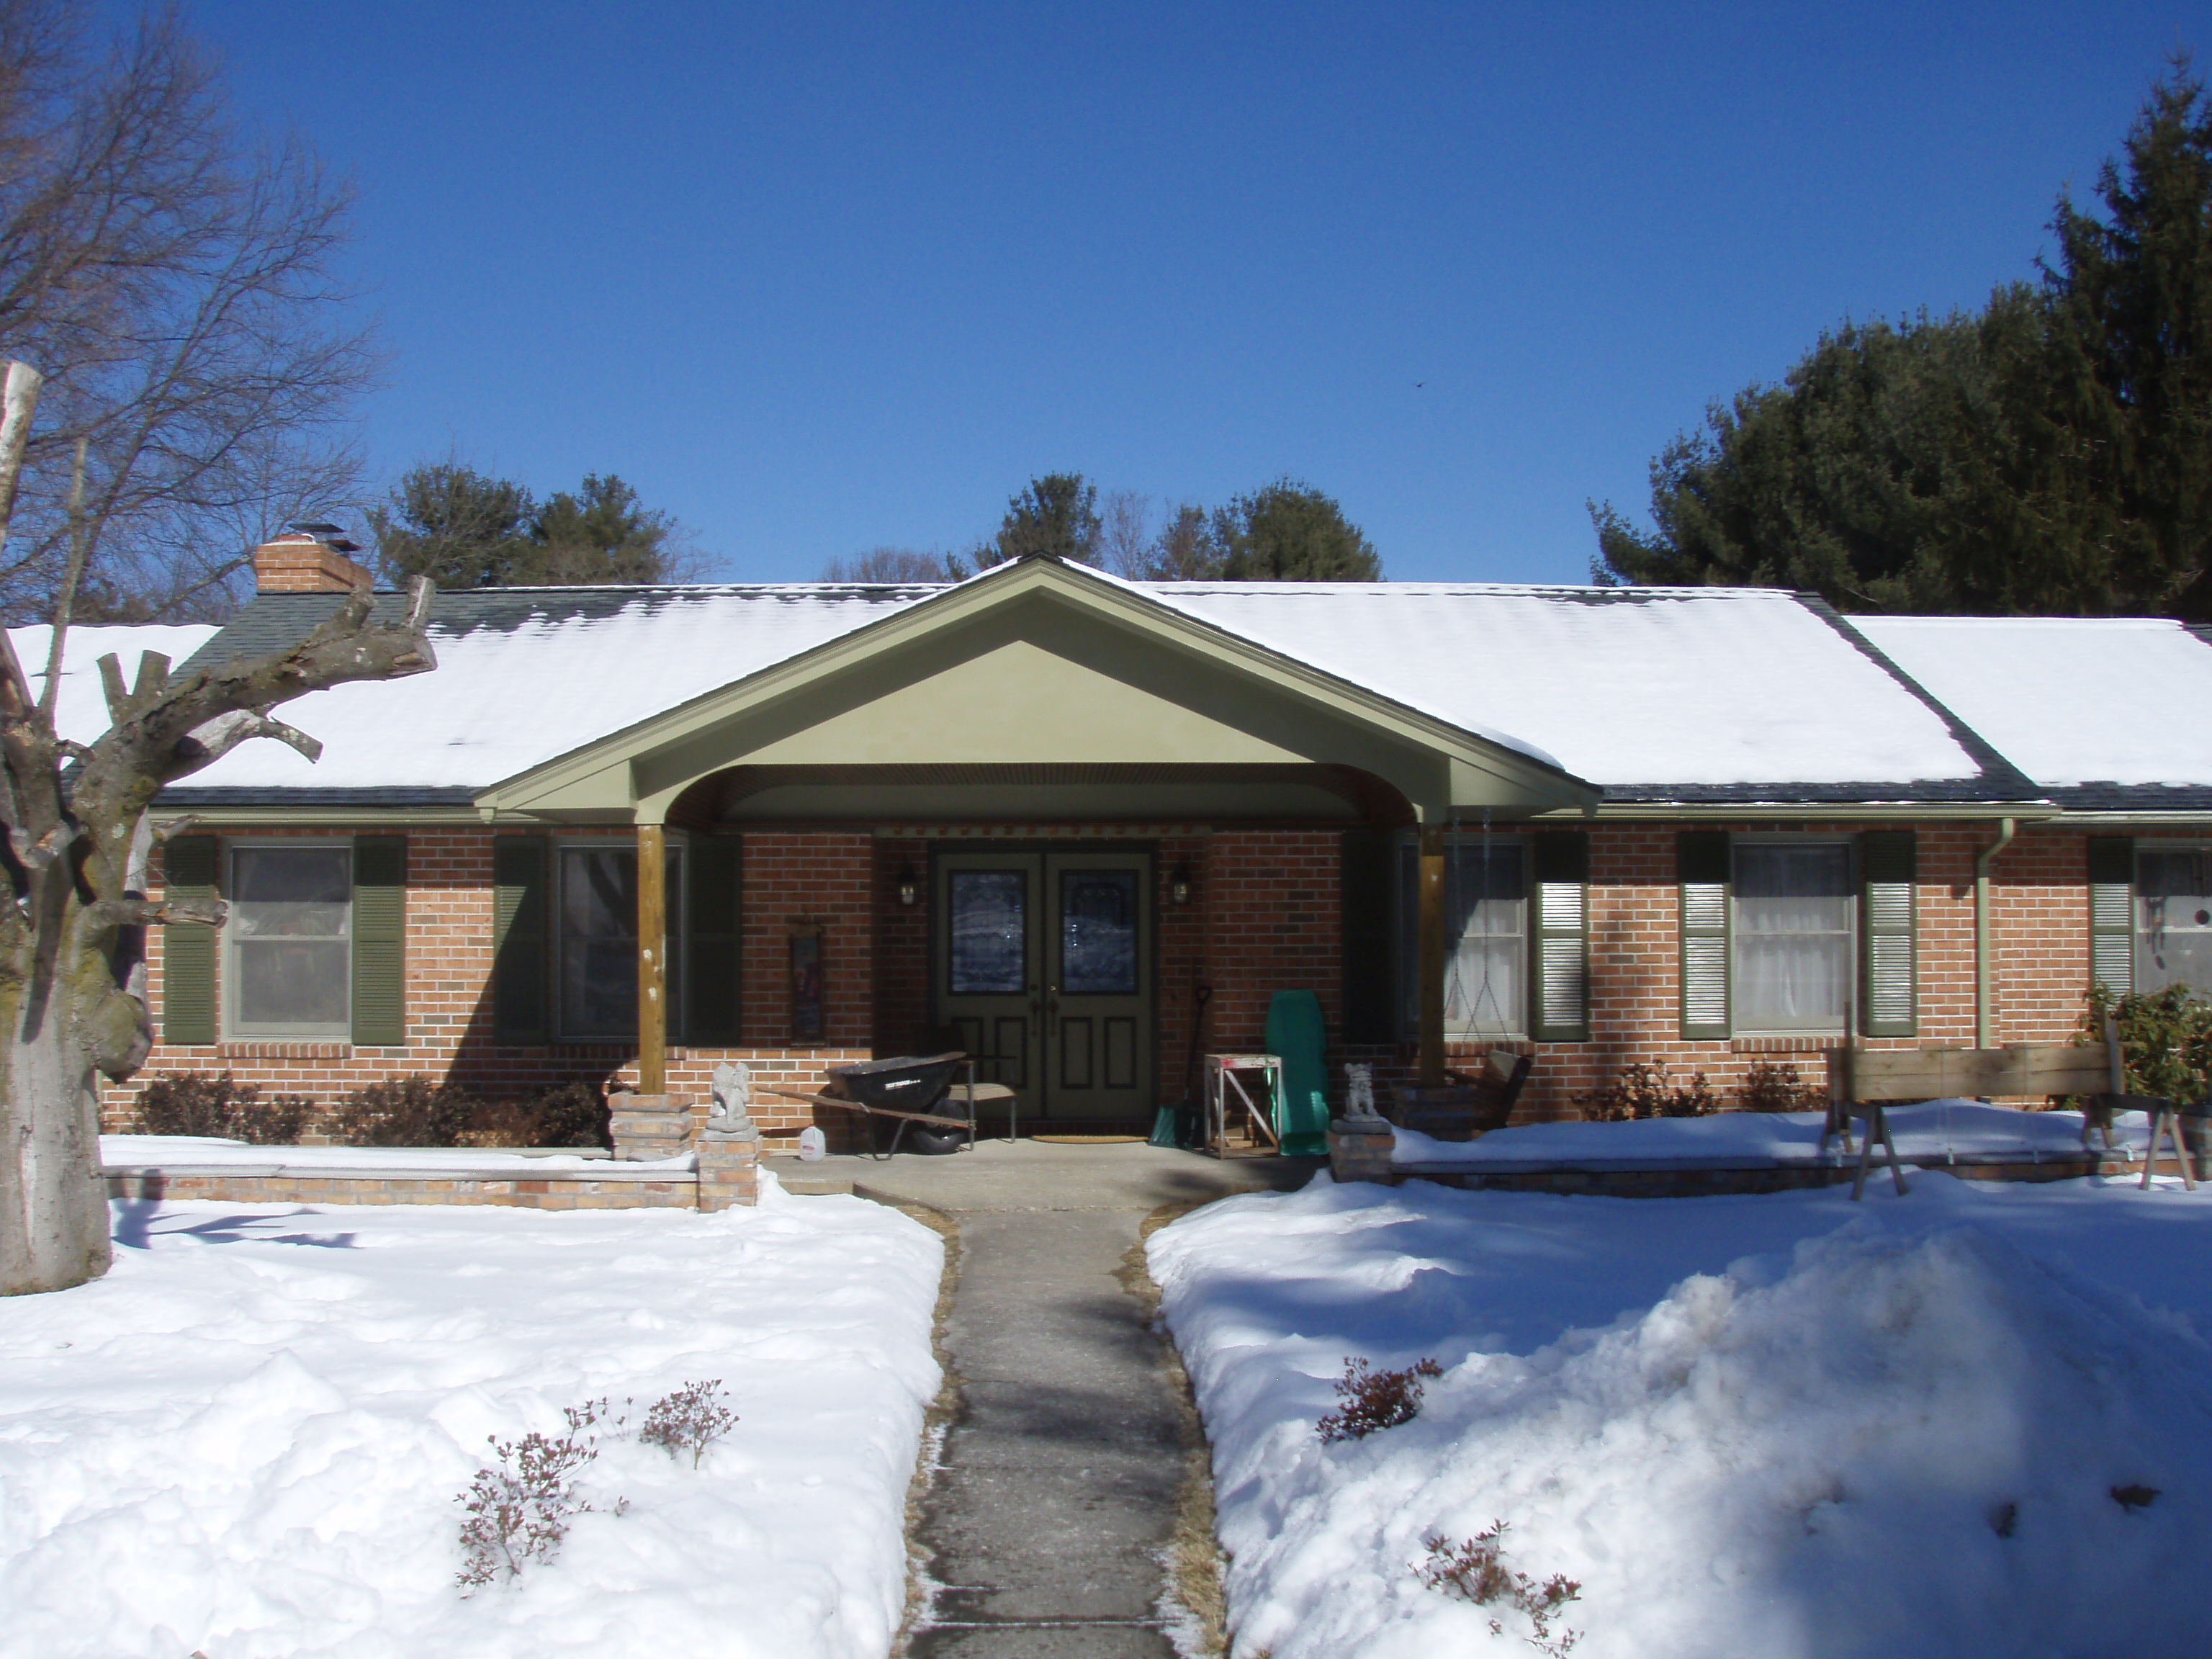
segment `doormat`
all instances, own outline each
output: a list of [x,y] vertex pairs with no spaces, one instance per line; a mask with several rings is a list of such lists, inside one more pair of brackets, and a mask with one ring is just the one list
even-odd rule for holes
[[1127,1144],[1140,1144],[1144,1138],[1134,1134],[1111,1133],[1108,1134],[1035,1134],[1029,1138],[1037,1142],[1069,1145]]

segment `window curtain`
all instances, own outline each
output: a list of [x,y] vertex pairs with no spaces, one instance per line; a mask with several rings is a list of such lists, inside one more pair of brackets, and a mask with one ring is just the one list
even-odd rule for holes
[[1850,854],[1845,846],[1738,843],[1735,855],[1735,951],[1734,995],[1738,1030],[1842,1030],[1847,1021],[1851,985]]
[[[1444,1018],[1447,1030],[1455,1034],[1517,1035],[1524,1033],[1526,897],[1525,848],[1519,843],[1491,842],[1486,853],[1480,841],[1448,842],[1445,853],[1446,962]],[[1419,849],[1409,846],[1401,848],[1401,985],[1406,988],[1403,1018],[1410,1024],[1419,1017],[1410,1000],[1419,988]]]

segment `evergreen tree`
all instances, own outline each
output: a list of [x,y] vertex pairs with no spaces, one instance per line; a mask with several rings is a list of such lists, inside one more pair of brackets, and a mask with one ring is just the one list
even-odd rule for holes
[[2204,581],[2212,451],[2212,107],[2179,59],[2128,135],[2124,167],[2108,162],[2098,185],[2104,219],[2058,204],[2059,263],[2039,287],[2006,286],[1979,313],[1842,327],[1824,336],[1778,386],[1754,386],[1709,410],[1705,430],[1679,436],[1652,465],[1652,529],[1638,529],[1609,505],[1592,507],[1601,549],[1592,574],[1600,583],[1774,585],[1815,591],[1844,611],[2212,616],[2212,584]]
[[382,577],[394,584],[419,574],[444,589],[507,586],[531,580],[520,573],[533,556],[529,528],[538,509],[528,489],[508,480],[493,478],[451,460],[419,464],[403,475],[386,503],[368,514]]
[[1004,560],[1034,555],[1049,556],[1083,563],[1097,563],[1103,526],[1097,507],[1097,489],[1079,473],[1048,473],[1036,477],[1011,500],[994,543],[998,558]]
[[660,582],[672,579],[670,542],[678,529],[668,514],[644,507],[635,489],[615,475],[589,474],[575,494],[556,492],[539,509],[529,530],[532,552],[524,580],[546,585]]
[[1380,557],[1358,528],[1349,522],[1333,497],[1286,477],[1215,510],[1212,531],[1215,568],[1206,574],[1219,579],[1245,580],[1370,581],[1381,580]]
[[648,583],[683,579],[691,563],[678,526],[669,514],[644,507],[635,489],[615,475],[587,474],[576,493],[556,492],[540,505],[527,487],[448,461],[418,465],[403,476],[386,504],[368,513],[381,573],[388,581],[423,574],[440,588]]

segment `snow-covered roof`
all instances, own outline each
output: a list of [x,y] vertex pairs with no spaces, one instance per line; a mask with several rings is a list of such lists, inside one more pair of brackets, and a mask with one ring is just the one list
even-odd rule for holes
[[[288,703],[284,718],[325,744],[317,763],[275,742],[247,743],[190,781],[190,787],[234,789],[421,789],[475,792],[765,669],[914,604],[936,588],[808,586],[516,589],[439,594],[430,634],[439,665],[434,672],[392,682],[347,684]],[[263,595],[226,632],[211,655],[264,651],[303,637],[333,605],[326,594]]]
[[1977,618],[1867,617],[1850,620],[1879,648],[2040,787],[2089,791],[2106,785],[2130,793],[2110,805],[2156,805],[2146,791],[2212,789],[2212,732],[2203,716],[2212,706],[2212,645],[2179,622],[2152,618]]
[[[58,736],[88,744],[107,730],[111,723],[97,666],[100,656],[117,654],[126,685],[136,682],[142,654],[149,651],[167,654],[173,665],[182,664],[219,631],[214,625],[77,625],[68,629],[55,713]],[[51,627],[42,624],[11,628],[8,633],[20,662],[41,695],[52,636]]]
[[[2021,799],[2027,785],[1815,603],[1776,590],[1579,588],[1476,584],[1127,583],[1085,575],[1497,743],[1549,760],[1619,799],[1844,800]],[[432,627],[438,672],[396,683],[342,687],[297,701],[285,716],[325,744],[318,765],[276,744],[246,744],[185,786],[231,792],[380,791],[458,800],[931,599],[943,586],[799,586],[488,590],[440,595]],[[326,594],[274,594],[259,598],[210,647],[210,657],[273,648],[304,635],[337,601]]]
[[1787,783],[1818,786],[1974,781],[1984,769],[1939,714],[1797,596],[1771,589],[1617,589],[1441,583],[1155,583],[1149,590],[1170,606],[1464,728],[1510,733],[1549,755],[1571,773],[1616,791]]

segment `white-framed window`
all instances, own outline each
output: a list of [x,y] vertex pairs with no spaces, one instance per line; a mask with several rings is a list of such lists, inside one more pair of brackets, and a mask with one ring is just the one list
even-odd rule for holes
[[[1445,838],[1444,891],[1446,956],[1444,982],[1445,1025],[1447,1035],[1516,1037],[1527,1035],[1528,848],[1522,838],[1457,833]],[[1400,844],[1397,957],[1401,1024],[1410,1032],[1419,1026],[1419,848],[1410,838]]]
[[2136,991],[2148,994],[2178,983],[2212,995],[2212,846],[2139,841],[2136,854]]
[[[635,841],[569,842],[556,843],[556,1000],[560,1036],[578,1041],[628,1041],[637,1035],[637,849]],[[678,842],[667,847],[665,988],[669,1037],[682,1036],[684,955],[680,920],[684,912],[684,849]]]
[[249,1037],[344,1037],[350,1035],[352,950],[352,844],[348,838],[336,837],[306,841],[239,841],[228,845],[229,921],[224,929],[225,1028],[234,1035]]
[[1828,1033],[1849,1030],[1855,999],[1856,915],[1852,845],[1848,840],[1741,836],[1732,843],[1732,991],[1734,1029],[1741,1032]]

